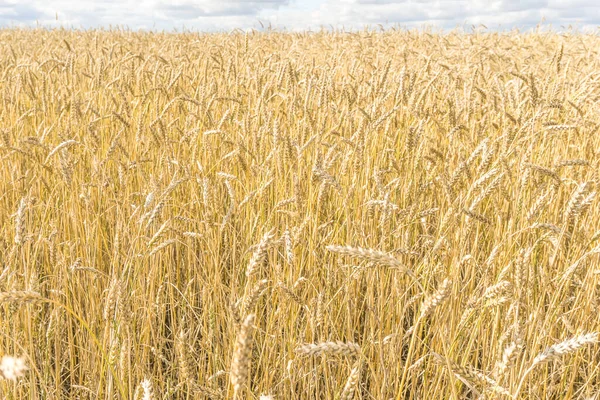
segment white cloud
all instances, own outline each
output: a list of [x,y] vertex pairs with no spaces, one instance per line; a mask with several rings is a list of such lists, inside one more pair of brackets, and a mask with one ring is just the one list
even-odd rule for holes
[[373,25],[380,24],[398,24],[404,27],[419,27],[425,25],[436,26],[449,29],[459,26],[466,26],[484,24],[490,29],[532,28],[543,20],[557,28],[562,24],[575,24],[581,28],[588,28],[600,24],[600,4],[593,3],[589,0],[392,0],[325,0],[317,16],[323,22],[328,21],[337,26],[355,27],[365,24]]
[[234,1],[229,0],[223,1],[212,0],[206,1],[200,1],[187,0],[185,1],[178,1],[166,3],[157,3],[156,9],[175,19],[193,19],[201,17],[227,16],[242,15],[244,16],[255,15],[263,9],[273,8],[277,8],[288,3],[288,0],[276,0],[246,1],[242,0]]
[[545,18],[545,22],[557,28],[561,25],[577,24],[581,27],[600,25],[600,6],[591,0],[171,0],[0,0],[0,25],[33,25],[37,22],[45,26],[94,27],[113,25],[127,26],[132,29],[171,29],[184,27],[202,31],[259,28],[259,22],[293,30],[304,29],[318,29],[322,26],[357,28],[366,25],[384,24],[411,27],[430,25],[446,28],[482,23],[491,28],[510,29],[514,27],[523,28],[533,27]]
[[0,0],[0,25],[6,25],[10,23],[14,23],[18,24],[23,23],[28,23],[35,20],[43,15],[34,5],[24,2]]

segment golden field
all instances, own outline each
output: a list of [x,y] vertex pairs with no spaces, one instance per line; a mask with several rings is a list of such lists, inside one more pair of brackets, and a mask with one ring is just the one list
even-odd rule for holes
[[600,144],[600,39],[595,35],[567,33],[435,33],[419,31],[284,33],[169,34],[120,31],[15,30],[0,30],[0,358],[0,398],[7,399],[559,399],[600,399],[600,337],[600,209],[595,198],[599,186]]

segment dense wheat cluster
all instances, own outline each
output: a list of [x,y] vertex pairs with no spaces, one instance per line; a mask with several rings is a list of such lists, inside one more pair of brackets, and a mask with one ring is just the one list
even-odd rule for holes
[[485,33],[371,32],[172,34],[92,31],[0,30],[0,397],[10,399],[486,399],[597,399],[600,392],[600,290],[599,155],[600,39],[593,35],[544,33]]

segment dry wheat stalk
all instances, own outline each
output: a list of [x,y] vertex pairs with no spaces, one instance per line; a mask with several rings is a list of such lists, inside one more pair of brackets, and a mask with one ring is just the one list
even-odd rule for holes
[[535,357],[530,367],[522,374],[514,396],[516,397],[520,392],[522,386],[527,376],[533,371],[535,367],[543,363],[558,360],[565,355],[571,353],[584,346],[598,342],[598,332],[593,332],[595,333],[582,334],[569,339],[549,347]]
[[140,387],[142,388],[143,394],[141,398],[141,400],[152,400],[154,399],[154,395],[151,381],[148,378],[144,379],[140,382]]
[[32,291],[10,291],[8,292],[0,292],[0,304],[4,303],[8,303],[27,304],[41,302],[46,301],[39,293]]
[[49,160],[53,155],[62,150],[77,144],[79,144],[77,141],[73,140],[66,140],[61,143],[54,148],[47,156],[43,164],[47,164]]
[[428,316],[447,298],[450,293],[452,281],[450,279],[446,278],[440,285],[434,294],[433,294],[424,301],[421,307],[421,312],[419,318],[420,319],[426,318]]
[[598,343],[598,333],[589,333],[587,334],[583,334],[566,340],[550,347],[545,350],[537,356],[535,358],[531,367],[532,368],[538,364],[560,359],[564,355],[573,352],[579,348],[589,344]]
[[25,212],[28,202],[26,198],[22,198],[20,202],[19,207],[16,214],[15,221],[15,235],[14,240],[15,244],[20,245],[24,242],[26,235]]
[[345,356],[357,357],[361,355],[361,349],[358,344],[351,342],[344,342],[339,341],[335,342],[308,343],[299,346],[294,350],[299,354],[305,356],[315,356],[323,354],[329,354]]
[[104,310],[103,315],[104,320],[108,320],[114,317],[116,312],[118,308],[119,297],[121,292],[121,282],[117,278],[113,278],[109,287],[105,302]]
[[357,383],[360,378],[361,365],[361,361],[357,361],[353,367],[348,377],[345,385],[340,395],[339,400],[353,400],[355,392]]
[[390,254],[388,253],[371,249],[366,249],[358,247],[330,245],[325,248],[332,252],[347,256],[358,258],[371,262],[375,264],[388,266],[399,269],[404,272],[413,277],[415,276],[412,271]]
[[252,335],[254,328],[253,324],[255,319],[255,314],[251,314],[246,316],[241,326],[235,343],[235,347],[231,364],[230,379],[234,389],[234,398],[237,398],[242,395],[240,391],[245,384],[247,380],[250,366],[252,346]]
[[249,277],[253,275],[259,268],[263,267],[267,260],[267,252],[271,245],[274,237],[274,229],[271,229],[263,235],[263,236],[252,256],[246,270],[246,276]]
[[510,396],[511,395],[509,391],[500,385],[495,380],[480,372],[470,367],[464,367],[441,356],[433,352],[434,360],[437,364],[443,365],[448,367],[452,373],[458,377],[462,381],[472,390],[477,394],[480,393],[474,385],[486,391],[490,391],[498,394]]
[[509,368],[510,368],[514,365],[515,361],[518,356],[522,346],[519,341],[514,341],[504,348],[501,360],[497,361],[494,370],[493,376],[497,379],[501,379]]
[[151,250],[147,255],[151,257],[158,253],[162,250],[172,245],[177,243],[177,239],[169,239],[159,244]]
[[241,315],[249,315],[256,304],[259,298],[265,290],[268,281],[265,279],[256,283],[256,284],[249,293],[245,296],[241,306],[240,311]]

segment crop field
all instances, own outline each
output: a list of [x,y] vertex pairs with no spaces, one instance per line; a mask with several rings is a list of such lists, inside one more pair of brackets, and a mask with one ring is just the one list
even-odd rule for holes
[[0,29],[0,399],[600,399],[600,207],[596,198],[600,183],[600,37],[585,33],[519,32],[339,31],[321,32],[141,33],[122,30],[32,30]]

